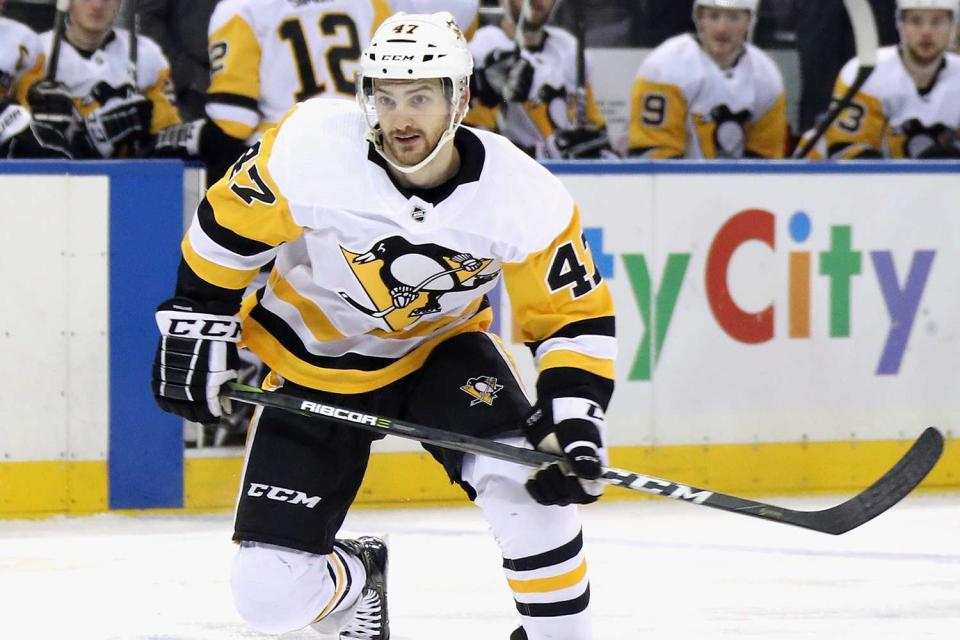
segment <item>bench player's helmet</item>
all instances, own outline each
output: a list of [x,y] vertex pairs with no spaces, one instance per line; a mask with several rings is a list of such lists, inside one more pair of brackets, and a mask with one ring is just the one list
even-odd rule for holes
[[897,0],[897,16],[898,20],[902,19],[903,12],[907,10],[944,10],[952,13],[955,25],[960,21],[960,0]]
[[693,8],[693,20],[699,31],[698,18],[698,12],[701,7],[709,8],[733,10],[745,10],[750,12],[751,17],[750,26],[747,39],[751,42],[753,32],[757,22],[758,12],[760,0],[695,0]]
[[[469,99],[469,79],[473,69],[473,60],[464,37],[453,16],[448,11],[429,14],[407,14],[402,12],[394,15],[383,22],[362,54],[357,80],[357,98],[367,118],[368,137],[379,154],[400,172],[409,173],[419,170],[433,159],[444,145],[450,142],[467,111]],[[429,155],[414,166],[399,165],[385,153],[374,100],[374,82],[378,79],[401,80],[431,79],[440,78],[450,106],[450,118],[448,126]]]

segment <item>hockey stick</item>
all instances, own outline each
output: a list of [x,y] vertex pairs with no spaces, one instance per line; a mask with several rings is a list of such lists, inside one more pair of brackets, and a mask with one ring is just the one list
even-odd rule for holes
[[859,67],[854,81],[839,101],[835,102],[824,118],[820,121],[812,135],[795,154],[795,158],[802,159],[806,157],[831,125],[851,103],[856,95],[873,72],[877,63],[877,52],[879,45],[879,38],[874,15],[868,0],[843,0],[854,32],[856,52]]
[[574,97],[575,111],[575,127],[582,129],[588,125],[587,116],[586,64],[585,59],[585,34],[582,7],[575,5],[574,10],[577,46],[576,53],[576,85]]
[[56,0],[56,10],[53,29],[50,57],[48,63],[46,76],[46,80],[55,81],[58,68],[62,38],[63,39],[66,26],[66,20],[70,5],[70,0]]
[[132,0],[132,22],[130,32],[129,57],[129,64],[128,73],[130,81],[135,91],[139,91],[138,78],[139,40],[140,28],[140,15],[137,11],[136,2]]
[[[939,459],[943,449],[943,437],[935,427],[928,427],[896,465],[870,487],[842,504],[821,511],[799,511],[682,484],[673,481],[614,468],[605,468],[600,479],[606,484],[763,519],[836,535],[858,527],[889,509],[905,497],[923,480]],[[227,383],[220,397],[247,403],[279,409],[359,428],[382,435],[393,435],[448,449],[490,457],[535,468],[560,461],[561,456],[464,435],[317,402],[280,392],[270,392],[237,383]]]

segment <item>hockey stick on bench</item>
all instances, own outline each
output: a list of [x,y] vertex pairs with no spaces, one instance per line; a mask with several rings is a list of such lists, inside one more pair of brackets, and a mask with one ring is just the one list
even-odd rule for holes
[[852,102],[854,98],[876,68],[879,43],[879,38],[874,15],[868,0],[844,0],[845,5],[854,34],[858,70],[853,82],[843,96],[832,104],[827,114],[817,125],[814,133],[795,154],[795,158],[802,159],[806,157],[833,123]]
[[[939,459],[943,449],[943,437],[935,427],[928,427],[896,465],[870,487],[842,504],[821,511],[798,511],[682,484],[672,481],[614,468],[605,468],[600,480],[607,484],[754,517],[836,535],[858,527],[889,509],[905,497],[923,480]],[[274,408],[359,428],[382,435],[393,435],[453,450],[486,456],[535,468],[559,460],[560,456],[535,450],[522,448],[317,402],[281,392],[271,392],[235,383],[227,383],[220,397],[247,403]]]

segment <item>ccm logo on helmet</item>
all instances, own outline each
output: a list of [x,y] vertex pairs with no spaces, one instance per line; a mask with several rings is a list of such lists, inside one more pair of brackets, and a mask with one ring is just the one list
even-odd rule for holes
[[385,55],[381,56],[381,61],[405,61],[414,60],[416,56],[408,55]]
[[251,483],[247,495],[251,497],[265,497],[272,500],[289,503],[295,505],[301,504],[312,509],[323,499],[319,496],[309,496],[302,492],[285,488],[256,483]]

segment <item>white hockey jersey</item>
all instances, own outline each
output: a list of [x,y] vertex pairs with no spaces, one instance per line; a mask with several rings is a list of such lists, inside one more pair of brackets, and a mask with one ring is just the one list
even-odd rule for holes
[[[571,129],[574,125],[574,112],[572,98],[577,90],[577,40],[573,35],[557,27],[545,26],[546,37],[541,50],[537,51],[521,48],[520,55],[532,65],[534,72],[529,97],[524,103],[506,103],[493,107],[473,105],[465,120],[468,124],[499,132],[521,147],[530,150],[538,149],[557,129]],[[477,30],[469,44],[477,69],[482,68],[489,55],[498,51],[515,51],[518,45],[499,26],[491,25]],[[605,127],[605,122],[587,81],[586,116],[588,121],[599,128]],[[590,65],[587,59],[585,75],[590,78]]]
[[[940,69],[930,86],[925,90],[918,89],[903,63],[896,45],[879,49],[877,66],[853,100],[826,132],[827,154],[832,157],[855,157],[864,151],[871,150],[889,158],[916,158],[933,145],[941,135],[954,136],[960,129],[960,55],[947,53]],[[835,98],[842,97],[854,81],[858,66],[857,60],[853,59],[846,64],[839,75],[834,92]]]
[[0,98],[9,97],[25,105],[27,87],[24,79],[37,75],[45,64],[39,38],[31,29],[17,21],[0,16],[0,42],[4,43],[0,49]]
[[380,388],[418,369],[435,346],[458,333],[486,330],[493,316],[485,296],[503,276],[524,341],[532,344],[540,370],[585,371],[612,381],[615,350],[612,299],[584,243],[578,212],[571,196],[555,177],[501,136],[461,126],[455,138],[463,164],[448,192],[429,201],[395,186],[383,160],[368,146],[364,116],[354,101],[315,98],[295,107],[279,126],[268,131],[207,194],[181,246],[187,272],[181,271],[178,296],[238,299],[263,264],[276,260],[266,286],[242,301],[243,343],[284,378],[308,387],[352,394]]
[[[85,116],[100,106],[102,102],[92,90],[103,82],[114,90],[131,83],[130,54],[130,32],[124,29],[115,28],[100,48],[92,52],[80,52],[64,38],[61,42],[56,80],[66,85],[81,116]],[[158,45],[148,37],[140,35],[138,41],[137,90],[153,103],[151,129],[152,133],[181,122],[175,103],[174,91],[169,63]],[[53,32],[49,31],[39,35],[44,56],[49,56],[52,45]],[[24,82],[31,86],[44,77],[48,61]]]
[[653,51],[641,65],[632,91],[629,148],[631,155],[652,158],[735,158],[750,157],[783,158],[787,137],[786,104],[782,77],[772,58],[749,42],[735,66],[726,70],[719,68],[691,34],[683,34],[669,39]]

